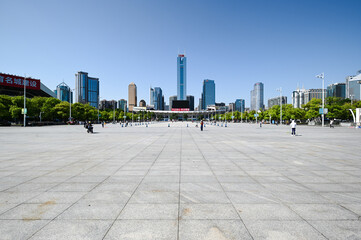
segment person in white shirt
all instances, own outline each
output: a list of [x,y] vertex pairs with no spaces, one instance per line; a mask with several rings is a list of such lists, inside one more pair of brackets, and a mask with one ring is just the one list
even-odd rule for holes
[[292,120],[291,124],[289,125],[291,125],[292,133],[290,133],[294,136],[296,136],[296,124],[295,120]]

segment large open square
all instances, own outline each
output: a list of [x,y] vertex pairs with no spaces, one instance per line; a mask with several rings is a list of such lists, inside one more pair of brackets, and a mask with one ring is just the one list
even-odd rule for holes
[[291,136],[289,126],[263,125],[262,129],[257,124],[230,124],[226,127],[207,125],[202,133],[192,122],[174,123],[158,123],[122,128],[119,124],[94,127],[95,134],[87,134],[83,126],[21,127],[0,128],[0,239],[68,239],[119,239],[194,240],[257,239],[361,239],[361,154],[360,149],[361,129],[347,128],[327,128],[304,126],[297,127],[297,137]]

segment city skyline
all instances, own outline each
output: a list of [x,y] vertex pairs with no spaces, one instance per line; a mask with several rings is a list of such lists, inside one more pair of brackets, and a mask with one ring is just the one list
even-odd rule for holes
[[[53,89],[60,83],[65,82],[74,90],[74,73],[81,71],[88,72],[100,79],[100,96],[107,99],[127,98],[127,85],[131,82],[137,83],[139,99],[148,99],[148,85],[162,87],[166,99],[176,93],[176,67],[174,56],[183,52],[187,55],[187,95],[194,95],[197,103],[203,79],[215,79],[217,83],[216,102],[230,103],[240,98],[245,99],[246,106],[251,106],[249,92],[255,82],[262,81],[265,85],[265,100],[278,96],[277,88],[282,87],[284,95],[291,99],[292,93],[297,87],[303,86],[309,89],[321,88],[321,81],[313,76],[325,71],[325,86],[335,83],[344,83],[347,76],[354,75],[361,67],[357,59],[361,52],[361,33],[357,31],[361,17],[357,10],[361,7],[361,1],[304,1],[300,2],[278,1],[229,1],[220,3],[216,1],[186,1],[182,3],[155,1],[151,3],[144,1],[110,1],[106,4],[89,0],[86,5],[79,2],[64,1],[60,3],[39,0],[35,3],[21,0],[15,2],[11,1],[2,3],[3,13],[0,17],[4,36],[1,41],[2,58],[0,60],[1,71],[20,76],[28,75],[38,79]],[[97,18],[82,19],[77,12],[97,13]],[[77,34],[80,30],[85,33],[90,33],[91,37],[84,38],[84,34]],[[174,18],[180,11],[185,16],[180,19]],[[13,17],[12,12],[17,12],[17,18]],[[30,11],[33,17],[27,17]],[[212,14],[212,20],[207,19]]]

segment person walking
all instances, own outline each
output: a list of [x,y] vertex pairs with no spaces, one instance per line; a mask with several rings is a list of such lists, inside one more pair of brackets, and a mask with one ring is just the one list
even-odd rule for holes
[[203,131],[203,125],[204,123],[202,119],[200,125],[201,131]]
[[291,125],[292,133],[290,133],[294,136],[296,136],[296,124],[295,120],[292,120],[291,124],[289,125]]
[[334,120],[330,120],[330,128],[334,128],[333,124],[334,122]]
[[104,121],[102,121],[102,128],[104,128]]

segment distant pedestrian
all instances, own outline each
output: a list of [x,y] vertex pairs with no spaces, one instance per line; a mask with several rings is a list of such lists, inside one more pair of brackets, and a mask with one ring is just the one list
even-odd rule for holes
[[202,119],[200,125],[201,131],[203,131],[203,127],[204,123]]
[[330,128],[334,128],[333,124],[334,122],[334,120],[330,120]]
[[102,128],[104,128],[104,121],[102,121]]
[[295,120],[292,120],[291,124],[289,125],[291,125],[292,133],[290,133],[294,136],[296,136],[296,124]]

